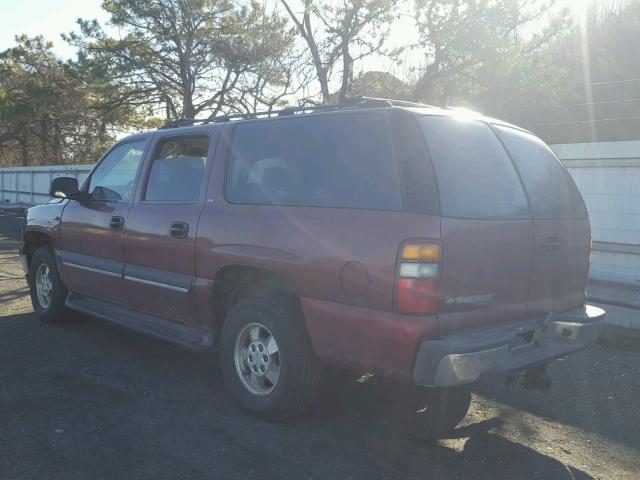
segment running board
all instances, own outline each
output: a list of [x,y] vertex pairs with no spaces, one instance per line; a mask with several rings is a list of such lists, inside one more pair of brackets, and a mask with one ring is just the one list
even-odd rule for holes
[[89,296],[70,292],[67,298],[66,306],[71,309],[103,319],[132,330],[159,338],[164,340],[193,350],[202,351],[213,350],[214,334],[207,330],[187,325],[118,305]]

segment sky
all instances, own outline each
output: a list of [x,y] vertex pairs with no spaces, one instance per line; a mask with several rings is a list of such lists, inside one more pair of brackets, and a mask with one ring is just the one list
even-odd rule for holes
[[0,51],[13,46],[15,36],[23,33],[29,36],[41,35],[53,42],[55,52],[63,57],[68,58],[74,55],[74,49],[66,44],[60,37],[61,33],[77,30],[76,20],[78,17],[85,18],[96,18],[102,22],[107,20],[107,15],[101,10],[101,0],[0,0]]
[[[61,33],[77,30],[76,19],[79,17],[87,19],[97,18],[103,25],[108,18],[101,8],[101,0],[0,0],[0,51],[13,46],[15,36],[24,33],[30,36],[42,35],[54,43],[54,51],[66,59],[74,56],[74,50],[59,37]],[[589,4],[590,0],[558,0],[559,5],[569,7],[577,15]]]

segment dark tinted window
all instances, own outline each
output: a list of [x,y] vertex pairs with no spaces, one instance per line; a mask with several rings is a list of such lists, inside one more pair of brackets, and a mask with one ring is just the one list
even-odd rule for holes
[[168,202],[194,202],[198,200],[209,146],[209,138],[205,135],[190,135],[192,136],[172,137],[162,140],[156,148],[147,185],[145,201]]
[[517,174],[504,149],[489,127],[484,123],[437,116],[422,116],[421,122],[435,171],[439,189],[441,213],[445,216],[468,218],[508,218],[528,216],[529,212],[526,198]]
[[236,203],[277,204],[395,210],[401,210],[402,205],[388,122],[384,114],[323,115],[245,123],[237,125],[233,137],[230,169],[227,180],[227,199]]
[[572,218],[583,217],[587,214],[584,204],[577,188],[573,180],[552,151],[543,141],[532,135],[512,128],[496,126],[495,129],[511,156],[521,176],[530,201],[534,216],[544,218]]
[[411,113],[402,109],[394,109],[391,114],[395,151],[402,189],[404,210],[409,212],[435,215],[439,214],[439,200],[435,176],[422,130],[415,116]]

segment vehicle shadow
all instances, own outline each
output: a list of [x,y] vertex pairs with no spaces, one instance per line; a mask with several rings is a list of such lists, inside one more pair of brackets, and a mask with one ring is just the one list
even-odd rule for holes
[[0,236],[0,250],[4,249],[5,244],[13,243],[15,246],[15,242],[21,238],[22,233],[23,219],[11,216],[0,215],[0,232],[7,237]]
[[[521,480],[545,478],[576,480],[586,480],[594,478],[584,472],[521,444],[513,442],[498,433],[506,421],[498,417],[477,421],[469,418],[448,434],[438,439],[428,439],[417,437],[396,420],[393,399],[395,392],[388,388],[388,384],[372,382],[361,383],[346,374],[335,373],[330,375],[318,405],[308,418],[299,421],[304,424],[320,422],[326,427],[330,426],[339,430],[352,430],[353,435],[376,437],[385,443],[383,451],[384,461],[397,465],[402,470],[415,468],[416,462],[424,468],[421,478],[517,478]],[[523,427],[522,433],[527,436],[527,430]]]
[[17,258],[18,255],[19,241],[14,240],[0,234],[0,253],[14,253]]
[[498,379],[478,385],[476,389],[483,397],[515,409],[528,412],[537,416],[549,419],[554,422],[573,426],[585,432],[590,432],[612,440],[633,449],[640,450],[640,437],[632,432],[640,432],[640,404],[637,400],[637,393],[640,389],[640,379],[637,374],[637,367],[640,357],[638,352],[605,348],[598,345],[551,364],[547,370],[552,380],[551,388],[544,392],[527,390],[517,382],[507,387]]
[[0,303],[7,302],[19,299],[29,295],[29,290],[26,286],[15,289],[0,292]]
[[[318,403],[307,416],[285,423],[266,423],[245,414],[222,386],[217,356],[190,352],[81,314],[62,325],[42,325],[32,313],[7,317],[4,346],[0,356],[11,367],[4,369],[6,398],[0,411],[0,423],[8,424],[7,433],[21,440],[14,445],[36,442],[32,452],[5,444],[1,456],[12,459],[13,471],[36,454],[43,455],[43,472],[55,464],[65,472],[81,470],[88,472],[103,471],[108,478],[121,478],[124,471],[134,471],[133,478],[184,478],[184,472],[191,472],[192,478],[210,478],[211,468],[224,469],[219,478],[247,478],[259,468],[265,478],[311,478],[494,479],[498,478],[590,480],[590,475],[501,435],[502,419],[498,417],[480,419],[473,415],[444,439],[425,441],[409,435],[397,418],[393,400],[395,391],[386,384],[373,381],[360,382],[346,373],[330,373]],[[61,438],[65,461],[62,465],[46,441],[34,441],[34,434],[44,427]],[[89,444],[110,455],[94,454],[81,447]],[[519,435],[528,436],[527,428],[522,428]]]

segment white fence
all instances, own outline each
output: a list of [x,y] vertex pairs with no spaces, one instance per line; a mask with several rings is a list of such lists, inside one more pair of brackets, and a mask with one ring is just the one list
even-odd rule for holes
[[[640,285],[640,141],[567,144],[551,146],[572,174],[585,200],[590,214],[594,246],[592,257],[592,278]],[[48,199],[48,191],[51,180],[58,176],[75,176],[81,184],[91,170],[92,165],[71,165],[63,166],[11,168],[0,168],[0,202],[4,204],[24,203],[29,204],[45,203]]]
[[612,142],[554,145],[553,149],[570,171],[584,198],[590,215],[594,248],[592,255],[591,278],[640,285],[640,141],[628,141],[624,142]]
[[35,204],[46,203],[49,199],[48,192],[52,179],[61,176],[72,176],[77,178],[80,184],[84,181],[94,165],[64,165],[60,166],[19,167],[5,168],[0,168],[0,204]]

